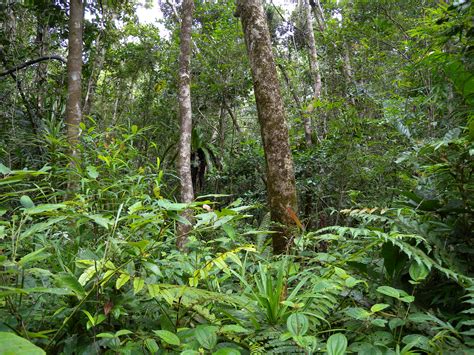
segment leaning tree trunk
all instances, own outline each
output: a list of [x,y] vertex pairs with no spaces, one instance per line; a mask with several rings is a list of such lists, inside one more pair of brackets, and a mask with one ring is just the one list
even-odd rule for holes
[[72,166],[75,166],[80,157],[78,148],[79,138],[81,133],[80,124],[82,120],[81,101],[81,77],[82,73],[83,21],[83,7],[82,0],[70,0],[69,36],[68,39],[67,78],[68,76],[67,87],[66,118],[67,135],[71,150]]
[[[190,203],[194,198],[191,170],[191,145],[192,123],[191,94],[191,74],[190,70],[191,52],[191,41],[192,21],[194,6],[194,0],[184,0],[182,4],[182,15],[180,41],[179,74],[179,93],[178,97],[179,103],[180,131],[180,136],[178,150],[178,170],[180,181],[180,192],[181,202]],[[178,249],[183,250],[188,240],[188,235],[191,228],[190,224],[179,223],[178,228],[177,245]],[[192,212],[190,209],[184,212],[183,217],[190,221]]]
[[289,142],[288,129],[282,101],[276,68],[272,52],[271,41],[265,14],[261,0],[238,0],[236,15],[241,18],[252,74],[256,102],[266,162],[268,201],[272,220],[278,224],[277,233],[273,234],[273,248],[275,253],[284,253],[289,246],[290,238],[290,226],[295,223],[297,206],[296,191],[292,157]]
[[[320,67],[317,55],[317,51],[313,28],[313,23],[311,11],[310,6],[308,0],[304,0],[303,6],[306,17],[307,28],[306,28],[309,51],[309,59],[310,69],[313,86],[313,98],[315,101],[320,99],[322,83],[321,80]],[[305,128],[305,136],[307,145],[312,145],[311,134],[311,123],[309,118],[305,118],[304,124]]]

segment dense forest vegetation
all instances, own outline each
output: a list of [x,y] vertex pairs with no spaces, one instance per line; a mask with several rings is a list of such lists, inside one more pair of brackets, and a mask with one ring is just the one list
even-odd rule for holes
[[[471,354],[474,348],[474,59],[474,3],[470,0],[150,0],[143,4],[136,0],[4,0],[0,10],[0,354],[299,354]],[[138,14],[154,14],[156,21],[145,21]]]

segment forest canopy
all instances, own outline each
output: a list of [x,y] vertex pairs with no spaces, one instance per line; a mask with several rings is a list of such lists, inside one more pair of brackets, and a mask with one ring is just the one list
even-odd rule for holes
[[474,5],[472,0],[152,0],[97,1],[69,0],[7,0],[0,3],[0,354],[343,354],[469,354],[474,348]]

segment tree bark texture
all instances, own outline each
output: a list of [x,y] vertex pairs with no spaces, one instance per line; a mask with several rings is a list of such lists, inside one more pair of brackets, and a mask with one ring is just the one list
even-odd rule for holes
[[243,28],[247,50],[251,67],[257,109],[266,161],[267,191],[269,206],[272,220],[278,224],[277,232],[272,237],[274,253],[284,253],[289,246],[291,227],[295,222],[292,217],[297,209],[296,191],[292,156],[289,143],[288,129],[278,79],[277,72],[272,52],[271,41],[265,14],[261,0],[238,0],[236,16],[240,16]]
[[[307,28],[306,28],[309,51],[309,59],[310,71],[313,84],[313,100],[319,100],[321,96],[322,81],[321,80],[320,68],[317,53],[316,43],[314,35],[313,27],[313,23],[310,4],[309,5],[308,0],[304,0],[303,6],[306,17]],[[305,128],[305,137],[307,145],[312,145],[311,134],[311,123],[309,118],[306,118],[304,122]]]
[[[178,170],[180,181],[180,194],[181,202],[188,203],[192,202],[194,198],[191,170],[191,147],[192,125],[191,90],[191,73],[190,69],[191,55],[191,37],[194,2],[193,0],[183,0],[182,7],[180,42],[179,73],[179,93],[178,97],[179,105],[180,131],[180,136],[178,148]],[[191,229],[191,225],[179,223],[178,228],[177,245],[178,249],[183,250],[188,240],[188,235]],[[184,212],[183,217],[189,221],[191,218],[192,211],[188,210]]]
[[68,38],[67,81],[66,123],[68,141],[71,147],[72,166],[79,158],[79,153],[78,148],[79,138],[81,133],[80,124],[82,120],[81,101],[81,88],[82,64],[83,32],[83,5],[82,0],[70,0],[69,36]]

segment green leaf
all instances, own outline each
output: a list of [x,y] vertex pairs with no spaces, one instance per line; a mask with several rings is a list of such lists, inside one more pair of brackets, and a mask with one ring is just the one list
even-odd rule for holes
[[42,248],[38,250],[37,250],[26,255],[21,258],[19,262],[18,261],[19,266],[24,267],[29,263],[41,260],[48,258],[51,254],[50,254],[46,252],[46,248]]
[[423,280],[427,277],[429,273],[429,269],[423,264],[420,264],[416,262],[414,262],[410,265],[409,272],[410,276],[415,282],[419,282]]
[[27,294],[30,293],[26,290],[21,288],[17,288],[5,286],[0,286],[0,297],[3,297],[16,294]]
[[377,288],[377,292],[381,293],[390,297],[396,298],[398,299],[400,298],[400,294],[399,290],[396,289],[389,286],[381,286]]
[[24,289],[29,293],[46,293],[60,295],[72,295],[71,291],[66,288],[62,288],[42,287],[32,287],[34,288],[30,288]]
[[165,342],[171,345],[179,346],[180,344],[180,340],[177,335],[169,331],[165,330],[154,330],[153,332]]
[[215,352],[212,353],[212,355],[240,355],[241,353],[237,349],[231,348],[221,348]]
[[158,352],[159,351],[159,347],[157,343],[154,339],[150,338],[146,338],[144,342],[146,347],[150,352],[152,354],[154,354]]
[[392,330],[400,326],[406,325],[405,324],[406,322],[400,318],[394,318],[389,321],[389,328]]
[[46,354],[45,351],[35,345],[27,340],[13,333],[7,332],[0,332],[0,354],[5,355],[41,355]]
[[26,209],[31,208],[33,208],[35,205],[29,196],[25,195],[23,195],[22,197],[21,195],[20,201],[21,205]]
[[364,309],[359,307],[351,307],[347,309],[346,308],[345,312],[347,315],[355,319],[360,320],[365,320],[371,316],[371,313]]
[[11,169],[10,169],[1,163],[0,164],[0,174],[6,175],[11,173],[12,172]]
[[82,310],[82,312],[86,315],[89,320],[89,322],[93,325],[95,324],[95,320],[93,316],[86,310]]
[[31,215],[54,211],[68,207],[64,204],[42,204],[37,206],[29,208],[26,208],[24,212],[27,214]]
[[221,327],[219,331],[221,333],[247,333],[251,331],[239,325],[225,325]]
[[89,165],[88,167],[87,165],[86,171],[89,177],[95,180],[99,175],[99,173],[96,168],[97,167],[93,166]]
[[328,355],[344,355],[347,348],[347,343],[348,345],[347,339],[343,334],[339,333],[330,336],[327,342],[326,348],[327,350]]
[[96,337],[101,338],[114,338],[115,336],[114,334],[110,333],[100,333],[96,335]]
[[123,330],[120,330],[115,333],[115,337],[119,337],[125,335],[133,334],[133,332],[129,330],[125,329],[121,329]]
[[134,277],[133,284],[133,288],[134,294],[136,294],[140,292],[143,289],[144,285],[144,279],[139,277]]
[[92,215],[87,215],[87,217],[91,219],[97,224],[107,229],[108,229],[110,225],[113,225],[113,221],[106,217],[100,214],[96,214]]
[[287,322],[287,327],[290,332],[293,336],[302,336],[307,332],[309,327],[309,323],[307,318],[304,314],[300,313],[293,313],[288,317]]
[[412,347],[416,347],[420,349],[424,350],[430,353],[431,352],[430,339],[422,335],[416,334],[411,334],[403,337],[402,341],[403,343],[411,346]]
[[217,342],[217,334],[216,336],[217,327],[204,325],[201,325],[197,326],[194,333],[200,345],[209,350],[213,349],[216,346]]
[[85,270],[81,275],[78,280],[80,284],[80,285],[84,286],[95,274],[96,272],[96,266],[93,265]]
[[385,327],[385,326],[388,321],[384,319],[375,319],[371,321],[371,324],[375,326],[382,327],[382,328]]
[[149,295],[154,298],[160,295],[160,289],[159,285],[155,284],[151,284],[147,285]]
[[168,200],[164,199],[161,199],[156,202],[157,206],[165,210],[172,211],[181,211],[187,208],[188,206],[188,204],[184,203],[174,203]]
[[230,239],[234,239],[236,234],[236,232],[232,225],[228,224],[224,224],[223,223],[222,228],[226,233]]
[[130,275],[126,273],[121,273],[119,277],[117,278],[115,287],[116,287],[117,291],[118,290],[129,281],[130,277]]
[[413,302],[415,298],[404,291],[402,290],[393,288],[389,286],[381,286],[377,288],[378,292],[383,294],[397,299],[403,302],[409,303]]
[[70,274],[60,274],[55,277],[56,282],[59,287],[65,287],[70,290],[74,292],[79,299],[82,299],[85,295],[85,290],[76,278],[76,277]]
[[350,288],[354,287],[355,286],[360,283],[362,283],[365,281],[355,279],[355,278],[351,276],[345,280],[345,285]]
[[391,306],[387,304],[376,304],[371,307],[371,312],[374,313],[378,312]]

